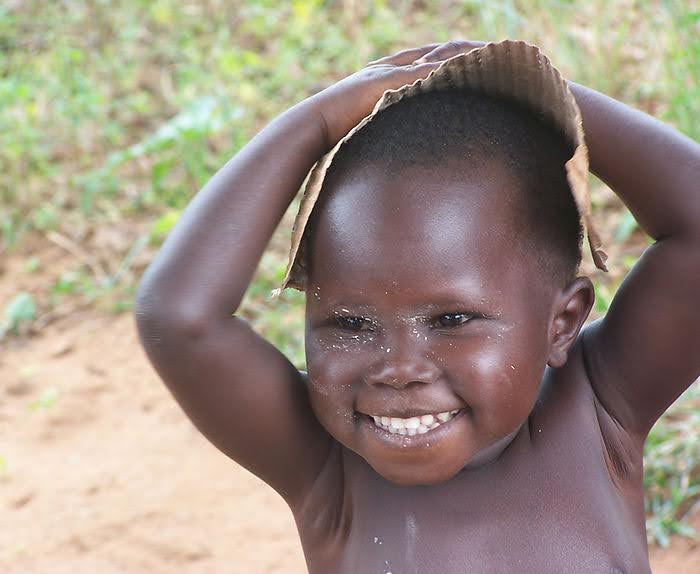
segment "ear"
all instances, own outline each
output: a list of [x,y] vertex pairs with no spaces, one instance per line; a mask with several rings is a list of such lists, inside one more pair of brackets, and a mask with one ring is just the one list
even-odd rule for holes
[[548,365],[554,368],[563,366],[566,362],[569,350],[589,314],[595,298],[593,285],[588,277],[579,277],[570,283],[557,294],[553,306],[553,313],[550,325],[550,346],[548,360]]

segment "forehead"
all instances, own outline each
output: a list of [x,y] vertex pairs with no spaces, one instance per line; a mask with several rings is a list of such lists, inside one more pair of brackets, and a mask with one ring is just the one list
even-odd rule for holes
[[517,214],[518,182],[497,162],[488,162],[472,170],[410,168],[391,173],[374,166],[337,182],[321,204],[311,245],[313,282],[331,282],[356,285],[365,281],[394,286],[424,285],[458,273],[463,280],[476,284],[485,284],[500,280],[523,261],[517,248],[518,232],[514,224]]

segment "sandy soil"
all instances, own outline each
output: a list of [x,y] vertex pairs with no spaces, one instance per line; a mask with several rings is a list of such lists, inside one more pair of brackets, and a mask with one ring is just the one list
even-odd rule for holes
[[[0,343],[0,456],[6,463],[0,462],[0,571],[6,573],[96,574],[129,573],[271,573],[302,574],[306,570],[291,515],[281,499],[269,488],[217,451],[192,427],[152,371],[139,347],[130,315],[104,316],[85,311],[52,323],[33,338]],[[669,551],[651,551],[656,574],[687,574],[700,572],[700,544],[677,538]],[[51,406],[35,406],[38,398],[51,387],[59,393]],[[700,513],[692,519],[700,532]]]

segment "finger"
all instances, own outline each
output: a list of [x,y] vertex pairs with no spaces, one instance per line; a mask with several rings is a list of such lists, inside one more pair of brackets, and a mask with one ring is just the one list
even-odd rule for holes
[[394,68],[392,72],[395,77],[401,78],[402,85],[411,83],[417,79],[427,77],[429,73],[440,66],[442,62],[437,61],[435,62],[425,62],[418,64],[410,64]]
[[405,65],[409,64],[442,45],[438,43],[433,43],[419,47],[403,50],[395,54],[371,61],[367,65],[367,67],[377,65],[384,65],[388,64],[393,65]]
[[459,54],[467,52],[486,44],[484,42],[472,41],[451,41],[440,45],[416,60],[415,63],[442,61]]

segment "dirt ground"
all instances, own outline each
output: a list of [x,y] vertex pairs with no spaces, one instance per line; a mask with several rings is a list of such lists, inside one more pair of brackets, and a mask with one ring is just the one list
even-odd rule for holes
[[[106,317],[90,310],[57,320],[30,339],[3,341],[0,347],[0,572],[12,574],[206,573],[210,574],[269,573],[303,574],[306,570],[291,515],[281,499],[269,488],[221,454],[196,432],[152,371],[139,346],[130,314]],[[651,550],[655,574],[688,574],[700,572],[700,543],[676,538],[668,551]],[[5,306],[10,289],[9,276],[0,274],[0,305]],[[55,398],[38,407],[37,400],[49,389],[56,388]],[[700,512],[691,521],[700,532]]]

